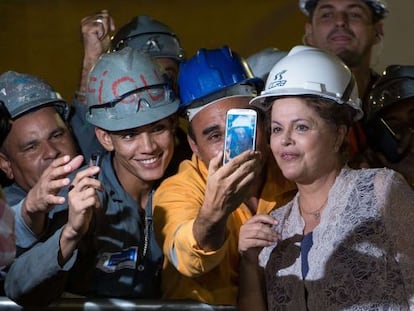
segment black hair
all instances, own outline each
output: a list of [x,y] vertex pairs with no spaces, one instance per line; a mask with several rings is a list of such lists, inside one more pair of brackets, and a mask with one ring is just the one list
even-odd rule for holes
[[11,129],[12,121],[11,115],[10,114],[3,101],[0,101],[0,148],[1,148],[3,144]]

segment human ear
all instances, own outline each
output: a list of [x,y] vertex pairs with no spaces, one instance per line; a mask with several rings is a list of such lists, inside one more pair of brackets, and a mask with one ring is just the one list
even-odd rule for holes
[[199,157],[199,149],[197,143],[190,137],[191,136],[187,134],[187,140],[191,149],[193,153]]
[[312,25],[310,23],[306,23],[305,26],[305,33],[302,38],[303,44],[311,46],[313,46],[313,38],[312,33],[313,33],[312,29]]
[[108,132],[100,128],[96,127],[95,130],[95,134],[98,140],[103,147],[108,151],[113,151],[114,149],[112,139]]
[[334,148],[335,152],[338,152],[341,148],[348,133],[348,127],[344,125],[340,125],[337,132],[336,142],[335,140]]
[[14,179],[14,175],[11,167],[11,163],[8,157],[2,152],[0,152],[0,168],[5,174],[8,179],[12,180]]
[[383,22],[378,22],[374,25],[375,35],[375,44],[380,43],[382,40],[384,36],[384,31]]

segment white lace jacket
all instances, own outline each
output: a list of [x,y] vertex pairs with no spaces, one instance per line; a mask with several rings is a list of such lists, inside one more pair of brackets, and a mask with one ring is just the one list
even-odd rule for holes
[[375,169],[353,170],[344,167],[330,191],[327,205],[322,212],[320,224],[313,230],[313,245],[309,253],[309,271],[305,280],[302,279],[301,270],[300,243],[304,226],[298,207],[298,195],[288,204],[272,212],[272,216],[280,221],[274,229],[281,233],[281,241],[275,245],[263,249],[259,257],[260,266],[265,267],[267,293],[269,310],[414,310],[414,192],[399,174],[389,169]]

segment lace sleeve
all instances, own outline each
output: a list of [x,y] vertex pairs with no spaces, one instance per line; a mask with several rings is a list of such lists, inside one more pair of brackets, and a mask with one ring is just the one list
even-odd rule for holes
[[414,244],[412,240],[414,233],[414,191],[400,174],[391,170],[383,170],[383,174],[381,173],[376,176],[375,183],[375,190],[379,206],[384,216],[386,229],[391,238],[391,242],[395,251],[394,258],[399,264],[407,293],[410,300],[410,310],[414,308]]

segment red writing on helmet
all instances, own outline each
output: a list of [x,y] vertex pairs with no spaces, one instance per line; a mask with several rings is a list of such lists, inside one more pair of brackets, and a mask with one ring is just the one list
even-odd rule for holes
[[[157,82],[156,84],[162,83],[162,80],[155,70],[153,73],[154,77],[147,77],[142,74],[139,77],[139,81],[137,81],[131,76],[122,76],[109,83],[111,76],[107,70],[102,72],[100,77],[96,76],[92,76],[89,78],[88,89],[88,93],[97,95],[97,100],[98,104],[102,104],[108,101],[108,97],[113,98],[111,99],[117,98],[128,92],[145,87],[153,85],[154,78]],[[150,89],[144,90],[151,100],[156,101],[164,96],[163,92],[151,92]],[[136,96],[140,96],[138,92],[133,96],[125,98],[122,102],[127,104],[135,101]],[[147,83],[149,79],[152,83]]]

